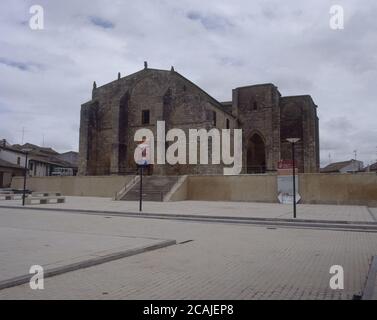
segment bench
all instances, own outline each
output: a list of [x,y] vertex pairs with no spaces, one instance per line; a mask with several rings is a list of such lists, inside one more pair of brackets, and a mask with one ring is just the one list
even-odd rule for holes
[[65,203],[65,197],[63,196],[40,196],[42,197],[34,196],[27,196],[29,197],[25,198],[25,204],[40,204],[59,203]]
[[6,190],[2,189],[1,191],[0,189],[0,194],[13,194],[14,193],[13,190]]
[[51,197],[58,196],[62,196],[60,192],[46,192],[38,191],[36,192],[32,192],[31,195],[33,197],[48,197],[53,196]]
[[6,193],[0,193],[0,200],[18,200],[22,199],[22,194]]

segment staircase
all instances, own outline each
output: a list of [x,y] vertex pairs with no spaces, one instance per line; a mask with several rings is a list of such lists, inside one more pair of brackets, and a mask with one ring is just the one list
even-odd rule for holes
[[[178,176],[143,176],[143,186],[143,201],[157,201],[162,202],[166,196],[172,188],[178,181],[180,177]],[[119,200],[132,201],[139,201],[140,183],[140,178]]]

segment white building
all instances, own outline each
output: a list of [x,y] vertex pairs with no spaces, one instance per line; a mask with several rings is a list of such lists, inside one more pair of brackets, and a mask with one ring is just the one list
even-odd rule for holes
[[348,161],[338,162],[332,163],[321,169],[321,173],[347,173],[358,172],[363,170],[363,163],[364,162],[352,159]]
[[23,152],[8,146],[4,147],[5,146],[0,146],[0,159],[9,162],[13,164],[16,164],[22,167],[25,167],[26,154]]
[[0,141],[0,142],[0,173],[0,177],[2,180],[1,187],[8,185],[12,176],[23,175],[25,166],[26,156],[26,150],[28,150],[28,161],[27,165],[28,171],[28,176],[35,177],[39,177],[55,175],[74,175],[77,171],[77,152],[69,152],[61,154],[50,148],[41,147],[28,143],[21,145],[10,145],[4,140]]
[[26,155],[22,152],[18,150],[14,150],[3,141],[0,147],[0,188],[6,188],[10,187],[12,177],[17,176],[22,176],[24,173]]

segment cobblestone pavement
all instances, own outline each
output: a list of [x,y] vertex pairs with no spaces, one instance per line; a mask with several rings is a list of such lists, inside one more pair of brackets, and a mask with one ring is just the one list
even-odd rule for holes
[[[100,242],[101,236],[121,236],[147,238],[163,238],[176,239],[180,244],[49,278],[45,280],[45,290],[33,291],[26,285],[0,290],[0,299],[350,299],[362,290],[372,256],[377,254],[377,233],[369,233],[305,229],[283,228],[274,229],[258,226],[180,221],[98,216],[56,212],[0,208],[1,227],[97,235]],[[330,275],[329,270],[332,265],[344,266],[345,286],[344,290],[333,290],[329,288]],[[1,244],[1,251],[9,250]]]
[[[181,201],[177,202],[143,202],[143,212],[149,213],[179,214],[228,216],[273,218],[288,219],[292,218],[292,206],[275,203],[232,202],[189,201]],[[377,222],[377,212],[376,208],[368,208],[364,206],[324,205],[317,205],[299,204],[297,207],[297,218],[303,219],[326,220],[352,221],[367,222]],[[139,203],[136,201],[113,201],[109,198],[93,197],[67,197],[66,203],[58,204],[30,205],[28,207],[37,208],[55,208],[87,210],[94,210],[124,212],[139,212]],[[13,201],[1,201],[0,206],[3,205],[21,206],[21,200]]]
[[37,264],[50,269],[95,258],[101,256],[152,245],[161,242],[157,239],[150,239],[135,237],[104,235],[96,235],[81,233],[72,233],[67,230],[63,231],[54,231],[12,226],[7,228],[3,223],[4,218],[1,214],[0,219],[0,281],[9,279],[29,273],[30,265]]

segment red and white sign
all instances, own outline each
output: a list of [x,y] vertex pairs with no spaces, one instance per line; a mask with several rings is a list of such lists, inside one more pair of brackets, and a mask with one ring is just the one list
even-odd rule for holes
[[[278,175],[284,175],[282,176],[288,175],[292,175],[293,173],[293,161],[291,160],[280,160],[278,163]],[[297,161],[296,162],[295,174],[298,174]]]
[[151,163],[150,158],[150,147],[147,140],[144,140],[140,142],[136,148],[134,155],[135,159],[135,162],[139,165],[147,165]]
[[293,167],[293,160],[280,160],[278,163],[278,169],[292,169]]

